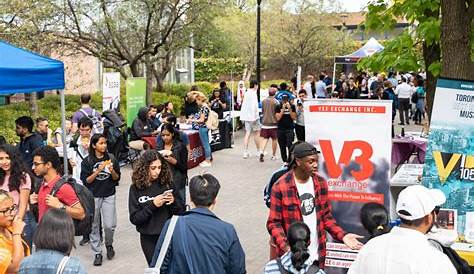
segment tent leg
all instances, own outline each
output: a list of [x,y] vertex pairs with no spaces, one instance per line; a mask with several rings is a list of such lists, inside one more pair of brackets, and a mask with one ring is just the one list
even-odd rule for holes
[[66,129],[65,122],[66,124],[65,113],[65,97],[64,90],[62,90],[61,93],[60,97],[61,103],[61,124],[62,132],[61,136],[63,145],[63,160],[64,176],[68,176],[68,157],[67,152],[66,135]]
[[[335,85],[336,69],[336,65],[337,65],[335,61],[333,68],[333,72],[332,83],[332,92],[333,94],[335,89]],[[332,97],[332,94],[331,95]]]

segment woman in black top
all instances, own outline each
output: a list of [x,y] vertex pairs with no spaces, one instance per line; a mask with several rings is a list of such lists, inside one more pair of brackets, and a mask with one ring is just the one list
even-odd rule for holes
[[147,150],[141,157],[135,166],[132,176],[132,184],[129,191],[129,216],[131,223],[135,225],[137,230],[140,234],[140,240],[143,252],[149,265],[150,264],[154,253],[155,246],[165,223],[172,215],[181,214],[184,210],[178,192],[173,183],[169,166],[164,158],[155,150]]
[[222,94],[221,93],[219,89],[214,89],[212,94],[210,98],[209,99],[211,110],[212,110],[218,114],[218,118],[221,119],[223,118],[223,113],[224,111],[227,107],[227,102],[224,95]]
[[94,197],[95,207],[95,213],[90,236],[91,248],[95,255],[94,264],[96,266],[102,265],[102,252],[100,236],[100,224],[102,219],[105,236],[105,242],[107,258],[110,260],[116,255],[112,245],[114,233],[117,224],[116,203],[116,188],[121,176],[119,163],[112,154],[107,153],[107,142],[106,137],[102,134],[95,134],[91,137],[89,149],[89,155],[81,162],[81,180],[92,193]]
[[169,165],[171,169],[172,179],[173,177],[173,183],[179,191],[180,197],[184,204],[185,202],[185,188],[187,181],[187,166],[188,152],[186,147],[180,139],[179,137],[179,133],[173,125],[169,124],[164,124],[161,131],[161,136],[163,141],[157,146],[157,150],[161,152],[162,155]]

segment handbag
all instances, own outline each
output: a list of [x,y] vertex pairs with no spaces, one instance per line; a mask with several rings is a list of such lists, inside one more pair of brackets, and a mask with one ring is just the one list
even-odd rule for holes
[[178,217],[177,215],[173,215],[171,219],[170,223],[166,232],[164,240],[161,248],[159,254],[155,267],[151,268],[146,268],[144,272],[144,274],[160,274],[160,270],[169,247],[170,242],[175,228]]
[[68,256],[64,256],[61,261],[56,272],[56,274],[62,274],[68,261],[70,257]]

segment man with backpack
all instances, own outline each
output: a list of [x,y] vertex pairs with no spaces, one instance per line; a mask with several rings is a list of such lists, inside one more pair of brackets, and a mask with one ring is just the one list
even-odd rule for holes
[[87,117],[92,120],[93,124],[93,133],[102,133],[103,131],[102,118],[99,112],[91,107],[90,105],[91,95],[89,94],[82,94],[80,97],[81,104],[81,108],[73,114],[72,119],[72,133],[74,133],[78,130],[78,126],[79,120],[83,117]]
[[86,217],[86,213],[74,188],[69,184],[64,184],[53,194],[53,190],[58,182],[62,180],[58,171],[60,168],[60,160],[57,150],[50,146],[45,146],[39,148],[34,151],[33,164],[33,170],[36,176],[44,178],[40,186],[38,192],[30,195],[30,204],[38,206],[38,222],[50,208],[56,208],[65,210],[74,220],[82,220]]

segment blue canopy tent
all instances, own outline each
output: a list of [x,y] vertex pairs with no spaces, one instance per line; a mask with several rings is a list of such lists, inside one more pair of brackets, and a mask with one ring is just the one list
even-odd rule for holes
[[[16,93],[28,93],[49,90],[61,90],[61,107],[62,131],[65,132],[65,104],[64,89],[65,85],[64,76],[64,66],[63,62],[39,55],[34,53],[14,46],[0,40],[0,95]],[[67,175],[67,151],[65,139],[66,135],[62,134],[63,141],[64,169],[65,174]]]
[[333,74],[333,88],[334,88],[336,68],[337,63],[338,64],[356,64],[360,59],[373,55],[374,53],[382,51],[384,48],[376,39],[372,37],[359,49],[352,53],[348,55],[342,56],[337,56],[335,57]]

